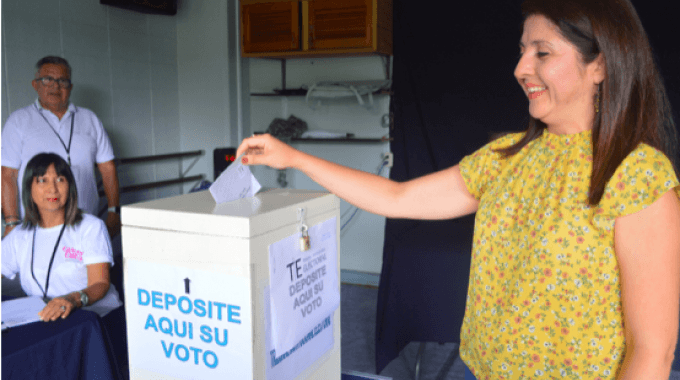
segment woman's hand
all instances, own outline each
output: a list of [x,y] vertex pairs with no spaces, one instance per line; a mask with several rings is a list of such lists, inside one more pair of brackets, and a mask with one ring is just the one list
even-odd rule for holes
[[57,297],[48,302],[48,304],[38,314],[41,320],[45,322],[51,321],[55,321],[60,318],[64,319],[76,308],[76,304],[69,299],[69,295],[61,297]]
[[282,169],[295,167],[295,161],[298,155],[299,151],[282,142],[269,134],[263,134],[244,139],[237,151],[236,158],[245,153],[241,163],[248,165],[265,165],[277,169]]

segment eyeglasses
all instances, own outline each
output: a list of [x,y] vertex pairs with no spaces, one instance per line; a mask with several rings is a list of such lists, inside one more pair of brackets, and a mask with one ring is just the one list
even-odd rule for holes
[[43,85],[47,86],[51,86],[56,82],[59,86],[59,87],[67,89],[71,87],[72,85],[70,79],[66,79],[62,78],[56,79],[50,76],[46,76],[44,77],[36,78],[36,80],[41,82]]

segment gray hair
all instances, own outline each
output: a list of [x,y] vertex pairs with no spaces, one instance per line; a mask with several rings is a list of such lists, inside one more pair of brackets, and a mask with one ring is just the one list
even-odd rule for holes
[[47,56],[42,58],[37,62],[36,66],[36,79],[38,76],[40,71],[45,64],[50,64],[61,65],[65,67],[67,71],[69,78],[71,78],[71,67],[66,59],[56,56]]

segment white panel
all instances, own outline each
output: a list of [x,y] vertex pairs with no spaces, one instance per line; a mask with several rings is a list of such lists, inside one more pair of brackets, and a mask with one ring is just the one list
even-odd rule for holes
[[176,39],[177,28],[176,27],[176,20],[174,16],[162,15],[147,15],[148,29],[149,35],[154,36],[158,36],[168,38]]
[[37,99],[37,94],[34,89],[30,85],[30,81],[21,81],[9,80],[2,85],[7,85],[8,94],[12,98],[10,113],[18,109],[22,108],[31,104]]
[[[179,122],[176,116],[176,110],[174,114],[153,116],[153,120],[155,140],[155,154],[172,153],[176,153],[180,151],[179,141],[178,138],[180,129],[179,126]],[[190,162],[191,158],[187,158],[184,162]],[[156,110],[155,106],[156,103],[154,101],[154,114]]]
[[97,26],[74,22],[62,23],[63,31],[63,36],[64,56],[68,59],[69,55],[76,55],[98,57],[108,57],[109,49],[108,33],[105,25],[101,26]]
[[8,80],[15,82],[23,82],[25,87],[22,91],[32,92],[37,98],[37,94],[33,88],[31,82],[35,77],[36,70],[35,66],[39,59],[48,54],[59,53],[56,49],[49,52],[47,54],[29,46],[18,46],[14,47],[7,47],[6,54],[3,54],[3,60],[6,64],[7,71],[10,75]]
[[[34,19],[41,18],[52,18],[57,19],[59,16],[59,1],[49,0],[24,0],[20,1],[2,1],[2,13],[12,15],[12,17],[24,17],[28,18],[33,17]],[[5,17],[3,17],[3,22],[5,21]]]
[[150,96],[147,91],[131,89],[123,89],[119,90],[114,88],[113,94],[114,114],[116,124],[115,129],[124,135],[124,141],[115,141],[118,156],[123,157],[147,155],[151,154],[152,150]]
[[150,51],[150,62],[165,64],[171,64],[177,62],[177,49],[176,40],[168,37],[155,37],[149,37],[150,41],[149,47]]
[[77,0],[61,0],[52,2],[59,3],[61,11],[62,20],[69,23],[76,22],[98,26],[103,26],[107,24],[107,6],[101,5],[99,1]]
[[71,102],[77,106],[87,108],[94,112],[103,124],[105,128],[112,125],[113,115],[111,107],[111,93],[108,88],[96,84],[84,83],[79,83],[75,85],[71,96]]
[[[5,78],[4,69],[2,75],[3,77],[3,81],[0,92],[2,97],[0,101],[1,105],[0,112],[1,112],[0,117],[3,127],[4,127],[4,123],[7,119],[9,115],[9,108],[8,103],[9,103],[7,95],[7,87],[5,84],[6,79]],[[3,234],[4,232],[4,226],[3,228]]]
[[[172,146],[176,145],[173,152],[177,152],[179,148],[179,141],[175,138],[179,133],[179,126],[177,105],[178,101],[178,96],[177,92],[169,92],[153,91],[153,120],[154,130],[157,152],[161,152],[160,147],[169,145]],[[169,153],[166,149],[164,152]]]
[[150,71],[149,64],[145,62],[134,61],[118,59],[111,59],[111,78],[113,90],[114,89],[122,90],[131,89],[147,92],[146,98],[150,97],[149,91],[151,87],[150,80]]
[[[18,17],[6,17],[4,10],[2,19],[4,32],[3,43],[10,47],[16,47],[27,50],[43,51],[42,55],[36,58],[35,61],[45,55],[44,51],[53,51],[60,52],[60,28],[58,18],[52,17],[47,19],[33,16],[28,16],[22,15]],[[32,61],[32,66],[36,63]]]
[[[250,93],[271,93],[276,88],[280,89],[282,84],[281,65],[280,61],[263,59],[248,58],[250,75]],[[300,86],[290,86],[287,75],[286,80],[286,88],[291,88],[298,87]],[[293,60],[286,60],[287,64]],[[285,71],[288,76],[288,69]]]
[[76,86],[83,84],[88,84],[93,85],[102,89],[108,91],[110,86],[110,64],[107,56],[95,56],[72,54],[67,57],[72,68],[72,81],[74,85],[74,92]]
[[110,78],[110,64],[107,57],[82,56],[73,54],[67,58],[72,67],[72,71],[73,89],[71,95],[71,100],[76,106],[88,108],[95,113],[105,126],[111,125],[113,118],[111,103]]
[[171,92],[178,93],[178,70],[176,64],[165,62],[167,63],[151,63],[151,75],[152,91]]
[[147,33],[147,18],[146,14],[141,13],[115,7],[108,7],[109,26],[112,31],[112,35],[118,34],[121,31],[132,33],[138,35],[143,35]]
[[178,92],[169,92],[153,91],[153,112],[154,120],[159,120],[160,124],[154,126],[157,127],[156,131],[160,133],[164,133],[168,131],[179,131],[174,128],[178,124],[170,122],[173,120],[177,122],[178,120],[178,112],[177,108],[178,96]]
[[[287,118],[290,114],[283,116],[281,110],[281,106],[282,98],[276,97],[258,97],[256,96],[251,98],[250,104],[251,106],[251,116],[250,125],[253,132],[264,132],[275,118]],[[295,116],[300,117],[299,113]]]
[[[176,65],[162,64],[152,64],[151,76],[152,99],[154,134],[154,145],[156,154],[167,153],[174,153],[180,151],[180,142],[178,137],[180,136],[179,113],[179,99],[177,69]],[[173,188],[172,196],[177,194]]]
[[141,62],[149,62],[149,38],[147,34],[137,34],[125,31],[113,31],[112,28],[111,39],[111,59]]

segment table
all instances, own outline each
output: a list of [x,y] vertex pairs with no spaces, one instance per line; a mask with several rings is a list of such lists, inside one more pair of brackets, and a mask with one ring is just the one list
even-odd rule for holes
[[120,375],[115,365],[107,335],[102,328],[101,319],[95,312],[77,309],[65,319],[47,323],[37,322],[2,331],[2,379],[20,380],[25,379],[80,379],[119,380]]

